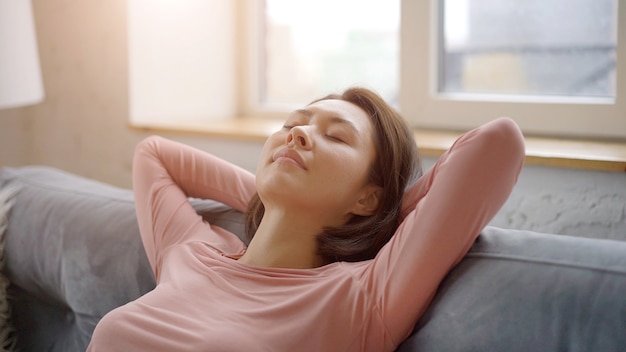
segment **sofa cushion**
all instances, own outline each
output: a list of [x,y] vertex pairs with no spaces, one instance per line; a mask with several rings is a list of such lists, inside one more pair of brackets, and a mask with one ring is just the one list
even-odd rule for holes
[[486,227],[464,260],[443,281],[433,302],[414,330],[414,335],[406,341],[400,351],[590,351],[623,351],[626,346],[626,242],[554,235]]
[[11,306],[8,297],[8,290],[10,282],[4,273],[5,259],[5,244],[4,237],[7,226],[8,218],[9,214],[17,188],[15,187],[5,187],[0,189],[0,278],[0,350],[7,352],[16,350],[16,332],[12,323],[11,310]]

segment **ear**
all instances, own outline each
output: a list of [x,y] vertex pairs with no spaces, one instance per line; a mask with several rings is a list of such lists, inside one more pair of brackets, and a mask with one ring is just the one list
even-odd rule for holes
[[382,187],[370,184],[364,187],[364,189],[361,195],[357,200],[356,204],[352,210],[352,214],[363,216],[369,216],[373,214],[377,209],[381,198],[382,192]]

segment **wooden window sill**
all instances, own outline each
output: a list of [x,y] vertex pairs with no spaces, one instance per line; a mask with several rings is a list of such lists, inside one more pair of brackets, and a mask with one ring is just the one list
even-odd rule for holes
[[[594,170],[626,172],[626,141],[595,141],[539,137],[526,137],[526,164]],[[174,132],[200,134],[212,137],[241,140],[262,142],[266,140],[270,134],[281,128],[283,121],[279,120],[252,118],[238,118],[213,121],[209,123],[177,125],[149,125],[131,124],[132,128],[154,133],[163,132]],[[415,136],[422,156],[437,157],[450,147],[460,134],[452,132],[425,130],[415,130]]]

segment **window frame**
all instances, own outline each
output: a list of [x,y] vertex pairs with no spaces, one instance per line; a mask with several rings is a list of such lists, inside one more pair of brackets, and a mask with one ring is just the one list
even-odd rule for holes
[[[400,111],[414,128],[462,131],[467,130],[501,116],[512,117],[526,134],[563,137],[625,139],[626,135],[626,66],[618,61],[616,70],[616,98],[600,98],[459,94],[437,93],[437,82],[439,69],[437,60],[440,36],[438,29],[442,16],[440,8],[441,0],[427,0],[421,1],[399,0],[401,9],[400,24],[400,80],[399,95]],[[241,88],[241,115],[266,118],[283,116],[296,106],[263,105],[261,101],[263,58],[263,31],[264,1],[241,0],[246,2],[242,9],[240,21],[245,32],[244,58],[243,77]],[[626,56],[626,5],[617,6],[617,57],[623,61]]]
[[268,105],[262,103],[263,76],[262,71],[265,63],[264,54],[263,35],[265,32],[265,24],[263,19],[265,4],[265,0],[239,0],[240,4],[239,18],[235,19],[239,24],[243,34],[240,38],[242,44],[239,48],[243,58],[240,63],[240,70],[242,73],[239,88],[240,114],[244,117],[267,118],[265,119],[282,117],[299,106],[279,105]]

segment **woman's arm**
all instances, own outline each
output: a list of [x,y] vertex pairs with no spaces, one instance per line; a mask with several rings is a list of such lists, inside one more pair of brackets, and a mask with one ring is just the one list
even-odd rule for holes
[[395,235],[374,260],[368,280],[372,280],[376,291],[376,299],[391,334],[399,343],[409,334],[414,323],[426,308],[441,281],[449,271],[467,252],[480,232],[497,213],[512,191],[522,167],[525,155],[523,137],[517,125],[511,119],[501,118],[486,124],[463,135],[454,144],[437,162],[405,195],[402,212],[405,217]]
[[138,222],[143,242],[154,272],[158,276],[162,253],[170,245],[196,239],[200,239],[212,229],[207,226],[189,203],[188,197],[211,199],[221,202],[243,212],[255,191],[254,175],[249,172],[214,156],[186,145],[155,136],[145,139],[137,145],[133,161],[133,184]]

